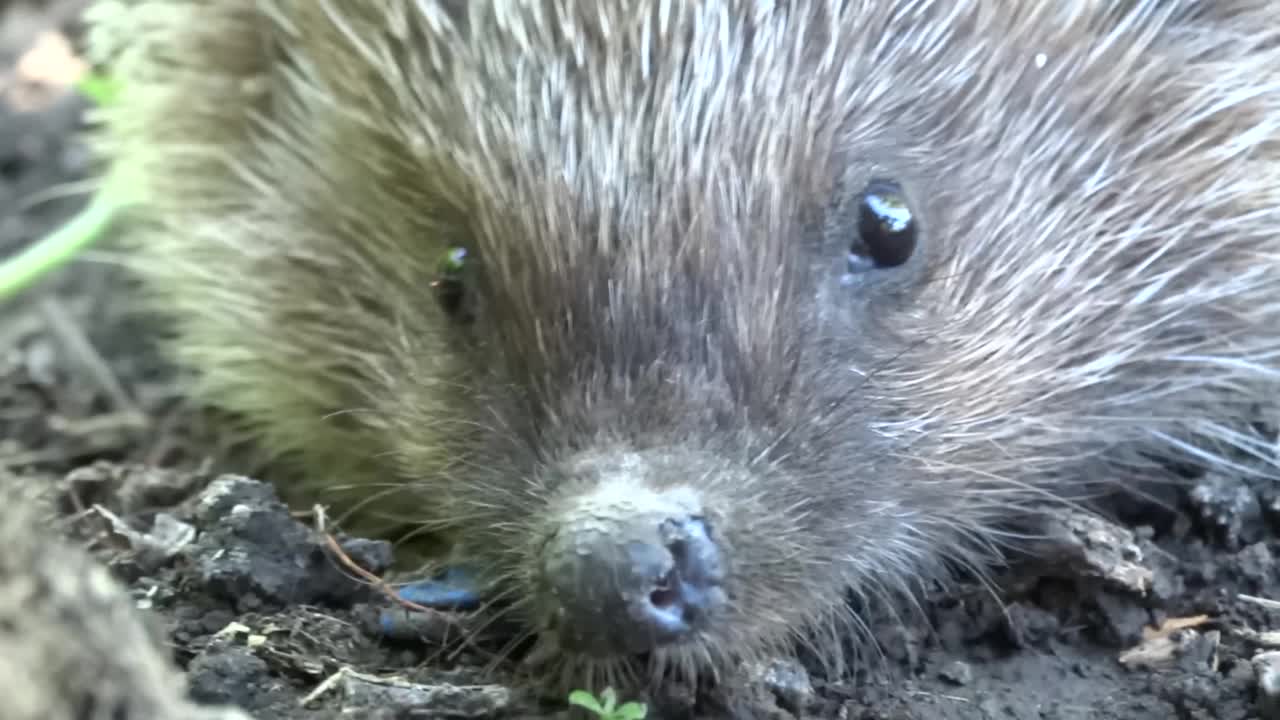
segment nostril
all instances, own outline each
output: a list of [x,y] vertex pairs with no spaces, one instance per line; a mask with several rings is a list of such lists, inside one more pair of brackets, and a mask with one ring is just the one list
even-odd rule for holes
[[649,596],[651,604],[657,609],[670,609],[678,603],[680,598],[677,584],[678,580],[673,569],[664,574],[657,582],[654,589]]
[[682,539],[678,539],[671,541],[668,545],[668,550],[671,554],[674,561],[677,567],[684,565],[686,563],[688,555],[688,549],[686,540]]
[[[661,516],[634,517],[611,533],[601,533],[594,521],[579,527],[569,526],[552,538],[543,554],[544,571],[548,585],[547,628],[555,631],[562,646],[594,655],[616,652],[637,653],[678,642],[705,629],[727,603],[720,547],[702,517],[663,512]],[[602,588],[598,579],[610,579]]]

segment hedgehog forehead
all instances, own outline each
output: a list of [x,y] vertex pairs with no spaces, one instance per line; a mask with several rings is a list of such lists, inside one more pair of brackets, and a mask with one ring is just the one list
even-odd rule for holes
[[[1073,30],[1032,24],[1036,13],[991,14],[983,3],[959,4],[702,3],[649,5],[649,14],[627,3],[599,5],[550,2],[525,6],[471,4],[457,38],[440,31],[449,55],[421,60],[439,74],[438,93],[414,95],[411,104],[425,129],[425,147],[450,147],[445,164],[468,179],[467,237],[483,263],[487,298],[506,318],[508,347],[559,337],[567,349],[583,337],[607,346],[636,346],[647,330],[691,323],[732,334],[736,351],[773,341],[799,327],[799,285],[824,280],[812,273],[815,247],[838,263],[838,247],[806,244],[802,232],[815,213],[853,191],[873,166],[908,182],[926,214],[950,212],[946,194],[970,188],[999,197],[1013,185],[1052,179],[1056,157],[1089,159],[1088,153],[1072,155],[1069,143],[1090,140],[1084,131],[1062,132],[1057,116],[1086,102],[1088,73],[1057,56],[1052,76],[1037,69],[1031,49],[1063,53]],[[1033,224],[1051,205],[1029,196],[1016,216],[1001,215],[999,203],[963,202],[964,223],[932,222],[931,244],[958,242],[957,225],[983,230],[965,239],[970,263],[985,249],[1007,265],[1028,248],[995,241],[1011,232],[1009,223]],[[1059,215],[1087,213],[1083,201],[1053,208]],[[911,184],[915,174],[931,177],[940,193]],[[994,64],[1010,71],[979,77],[974,70]],[[991,123],[991,112],[1009,113],[1009,123]],[[1033,163],[1026,150],[1044,147]]]
[[[414,97],[411,115],[423,124],[424,147],[448,147],[449,174],[461,173],[475,198],[464,213],[478,219],[469,230],[491,264],[510,259],[503,276],[560,271],[582,255],[610,256],[634,266],[622,251],[643,253],[646,268],[672,252],[671,243],[725,256],[748,247],[710,241],[728,236],[781,239],[832,197],[837,182],[852,191],[872,166],[900,179],[917,172],[902,155],[914,146],[917,156],[927,151],[919,139],[964,116],[956,99],[972,89],[966,72],[975,41],[951,38],[969,11],[954,10],[949,22],[932,17],[942,12],[931,3],[836,5],[809,1],[776,6],[759,2],[571,4],[553,2],[524,6],[471,5],[451,37],[444,30],[438,39],[450,52],[422,62],[438,74],[438,91]],[[895,27],[927,17],[939,25],[927,44]],[[924,84],[937,89],[927,97],[900,90]]]
[[816,243],[821,216],[859,147],[887,150],[891,122],[851,110],[860,103],[874,103],[895,70],[869,61],[880,15],[857,18],[870,35],[834,35],[830,29],[849,19],[828,17],[825,5],[802,3],[765,11],[716,3],[682,5],[666,27],[632,8],[624,13],[578,16],[572,6],[554,18],[505,17],[476,7],[466,31],[485,42],[459,43],[447,69],[458,96],[440,124],[457,134],[451,159],[469,179],[474,196],[466,235],[480,261],[482,292],[503,347],[562,366],[612,355],[635,368],[663,359],[739,365],[741,377],[759,375],[789,353],[807,323],[805,297],[812,294],[814,252],[829,254],[833,270],[844,254]]
[[752,332],[784,344],[782,314],[795,311],[793,286],[807,280],[808,263],[796,261],[804,256],[803,192],[783,195],[770,184],[735,199],[731,181],[692,182],[686,179],[660,187],[638,188],[622,202],[610,206],[589,190],[578,188],[548,188],[531,203],[500,211],[492,208],[476,217],[480,292],[493,330],[506,335],[502,345],[547,358],[562,353],[564,362],[600,361],[609,366],[621,361],[635,368],[666,360],[690,360],[736,350],[706,348],[711,335],[731,343],[749,325]]
[[[594,282],[656,286],[721,272],[743,276],[741,264],[784,263],[789,255],[785,247],[835,182],[833,102],[838,84],[811,71],[815,64],[785,57],[785,47],[762,48],[762,36],[789,29],[786,22],[746,24],[725,19],[722,27],[656,42],[649,59],[625,41],[536,46],[537,51],[471,65],[487,81],[453,84],[488,90],[461,105],[471,107],[453,158],[467,177],[475,195],[469,235],[502,288],[519,288],[521,277],[547,288],[571,289],[549,279],[574,278],[578,292],[597,292]],[[751,62],[734,62],[747,54]]]

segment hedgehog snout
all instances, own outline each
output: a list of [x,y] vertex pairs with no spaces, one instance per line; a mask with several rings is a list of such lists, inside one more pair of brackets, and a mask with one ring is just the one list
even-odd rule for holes
[[690,512],[657,493],[645,493],[614,504],[583,503],[563,523],[542,553],[542,584],[546,591],[547,625],[564,648],[592,655],[637,654],[689,640],[713,620],[726,603],[723,549],[714,538],[714,527],[706,517]]

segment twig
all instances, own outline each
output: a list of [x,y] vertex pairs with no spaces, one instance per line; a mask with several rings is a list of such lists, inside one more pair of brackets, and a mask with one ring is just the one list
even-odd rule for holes
[[408,609],[428,614],[440,614],[440,612],[405,599],[395,592],[389,583],[356,563],[342,548],[334,536],[324,529],[325,513],[322,507],[316,506],[314,512],[316,519],[317,530],[323,535],[327,547],[339,563],[381,592],[394,602]]
[[98,385],[111,399],[116,408],[146,424],[146,419],[107,361],[102,356],[79,324],[73,319],[60,302],[53,298],[42,298],[39,305],[41,313],[56,336],[93,378]]
[[336,672],[332,674],[318,685],[307,695],[299,701],[299,706],[305,707],[322,695],[326,693],[351,672],[349,667],[344,666]]
[[1272,610],[1280,611],[1280,601],[1273,600],[1244,594],[1237,594],[1239,600],[1252,603],[1266,608]]

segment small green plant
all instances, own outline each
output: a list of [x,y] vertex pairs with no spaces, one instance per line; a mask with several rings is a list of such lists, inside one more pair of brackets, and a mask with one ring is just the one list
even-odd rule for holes
[[612,687],[607,687],[601,694],[599,698],[584,690],[576,690],[569,694],[569,703],[592,711],[602,720],[643,720],[647,714],[647,705],[636,702],[628,702],[621,705],[617,705],[616,693]]
[[[107,186],[99,189],[91,199],[87,206],[63,225],[10,258],[0,259],[0,301],[6,300],[68,262],[101,237],[126,201],[125,189],[118,186]],[[76,84],[76,89],[100,107],[113,102],[119,90],[118,84],[106,76],[89,73]]]
[[114,79],[96,72],[87,72],[76,84],[76,89],[83,95],[97,105],[104,106],[111,105],[119,91],[119,83]]

